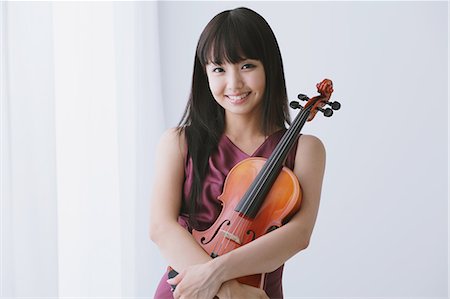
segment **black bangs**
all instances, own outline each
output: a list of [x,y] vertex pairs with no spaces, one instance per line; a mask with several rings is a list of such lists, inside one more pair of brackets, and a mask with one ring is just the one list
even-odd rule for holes
[[231,63],[237,63],[245,59],[254,59],[262,61],[264,56],[264,41],[260,35],[254,33],[258,31],[256,24],[247,20],[243,22],[243,19],[249,18],[238,11],[225,11],[211,20],[200,37],[197,51],[197,55],[201,63],[204,67],[211,62],[219,65],[226,62]]

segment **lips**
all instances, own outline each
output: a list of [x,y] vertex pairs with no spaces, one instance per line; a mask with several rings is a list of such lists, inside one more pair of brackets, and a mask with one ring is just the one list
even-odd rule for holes
[[251,92],[246,92],[248,93],[245,93],[237,95],[226,95],[230,102],[234,104],[239,104],[245,101],[248,96],[250,93]]

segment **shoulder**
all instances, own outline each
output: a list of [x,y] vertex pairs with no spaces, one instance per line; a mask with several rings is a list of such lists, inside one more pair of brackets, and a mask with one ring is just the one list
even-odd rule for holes
[[297,150],[299,153],[299,151],[304,153],[317,152],[318,154],[322,154],[325,155],[325,147],[322,141],[317,137],[313,135],[301,135],[297,146]]
[[319,168],[323,169],[325,166],[326,152],[325,147],[322,141],[318,137],[311,135],[301,135],[298,142],[296,155],[295,162],[295,168],[309,168],[314,165]]
[[184,129],[175,127],[176,128],[170,128],[163,132],[159,140],[158,147],[158,154],[166,154],[171,156],[179,158],[184,159],[187,151],[187,147],[186,142],[185,133]]

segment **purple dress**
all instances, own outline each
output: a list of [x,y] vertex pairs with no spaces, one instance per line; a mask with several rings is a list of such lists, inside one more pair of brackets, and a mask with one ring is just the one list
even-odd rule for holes
[[[198,206],[197,222],[199,226],[197,229],[202,230],[206,229],[212,225],[220,214],[221,209],[221,205],[217,198],[222,192],[223,184],[228,173],[236,164],[245,159],[251,157],[261,157],[268,158],[282,137],[286,129],[282,129],[269,136],[251,156],[240,150],[224,133],[219,142],[217,150],[210,155],[209,162],[209,169],[204,181],[204,186],[202,190],[201,199],[202,204]],[[185,172],[185,180],[183,188],[183,201],[181,211],[178,220],[179,224],[192,232],[192,228],[189,224],[188,208],[189,204],[188,202],[193,176],[192,160],[188,154],[188,159],[186,159]],[[266,274],[265,291],[270,298],[283,298],[282,281],[283,265],[276,270],[270,273]],[[159,299],[173,299],[172,293],[167,282],[167,273],[165,273],[162,278],[156,291],[154,298]],[[297,144],[297,140],[286,159],[285,166],[292,170],[294,166]]]

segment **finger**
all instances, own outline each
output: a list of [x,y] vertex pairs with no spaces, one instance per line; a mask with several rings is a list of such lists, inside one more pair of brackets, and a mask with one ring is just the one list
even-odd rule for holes
[[176,285],[181,282],[181,281],[183,277],[184,273],[183,272],[181,273],[176,276],[172,278],[167,280],[167,284],[168,283],[171,285]]

